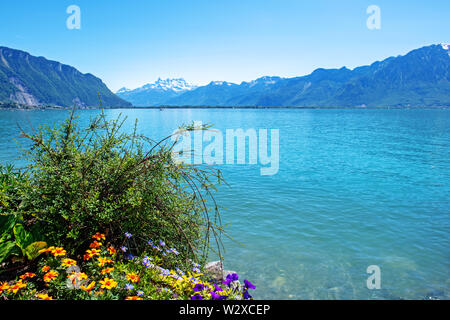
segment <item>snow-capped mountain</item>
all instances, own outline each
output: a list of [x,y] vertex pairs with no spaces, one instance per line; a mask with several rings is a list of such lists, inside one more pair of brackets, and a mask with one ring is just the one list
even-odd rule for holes
[[116,92],[117,95],[130,102],[135,106],[153,106],[164,105],[167,101],[193,89],[198,87],[187,82],[183,78],[171,79],[164,79],[158,78],[158,80],[152,83],[149,83],[141,87],[131,90],[124,87],[120,89]]
[[351,69],[344,67],[337,69],[317,69],[308,75],[291,78],[272,77],[266,76],[252,81],[239,84],[223,81],[213,81],[204,86],[195,87],[188,84],[182,79],[160,80],[134,90],[123,89],[116,94],[138,106],[158,106],[162,105],[179,106],[281,106],[342,107],[364,106],[371,107],[402,106],[418,107],[429,106],[450,106],[450,44],[442,43],[415,49],[402,56],[390,57],[381,61],[376,61],[372,64]]

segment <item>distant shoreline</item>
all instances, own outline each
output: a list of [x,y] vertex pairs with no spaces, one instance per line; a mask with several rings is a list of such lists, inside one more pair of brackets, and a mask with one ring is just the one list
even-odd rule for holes
[[[256,106],[158,106],[136,107],[135,106],[127,107],[122,106],[120,107],[76,107],[77,110],[106,109],[171,109],[363,109],[361,110],[368,109],[372,110],[377,109],[450,109],[450,106],[380,106],[376,107],[362,106],[356,106],[348,107],[342,106],[338,107],[330,106],[329,107],[323,106]],[[20,110],[24,111],[33,110],[69,110],[73,107],[61,107],[51,106],[33,107],[29,106],[11,107],[4,107],[0,105],[0,110]]]

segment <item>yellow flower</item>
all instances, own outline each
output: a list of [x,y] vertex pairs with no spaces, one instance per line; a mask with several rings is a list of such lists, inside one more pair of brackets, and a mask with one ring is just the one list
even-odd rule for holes
[[46,265],[47,266],[44,266],[41,270],[42,272],[46,272],[50,270],[50,267]]
[[21,281],[23,280],[21,280],[17,281],[13,286],[11,286],[8,288],[9,292],[17,293],[19,290],[26,287],[26,284]]
[[96,249],[102,246],[102,243],[97,241],[96,239],[95,241],[90,244],[89,247],[89,248],[93,248]]
[[67,259],[63,259],[61,263],[61,266],[68,267],[74,265],[76,265],[77,262],[76,261],[72,259],[66,258]]
[[126,275],[127,280],[128,280],[135,283],[139,282],[140,278],[136,273],[130,273]]
[[76,285],[76,280],[80,280],[79,281],[89,278],[88,277],[85,273],[79,272],[80,273],[75,272],[67,276],[71,281],[73,285]]
[[144,299],[138,296],[129,296],[124,300],[142,300]]
[[3,291],[9,289],[10,286],[9,286],[7,282],[3,282],[1,283],[0,284],[0,293],[1,295]]
[[89,293],[91,292],[91,291],[94,287],[96,282],[94,281],[93,281],[86,287],[82,285],[79,287],[83,290]]
[[65,248],[60,247],[56,247],[50,251],[52,255],[56,257],[61,256],[65,256],[66,254],[66,250],[63,249]]
[[110,273],[115,269],[112,267],[110,268],[106,268],[102,269],[101,274],[105,274]]
[[50,270],[50,271],[46,273],[43,277],[43,279],[45,282],[49,282],[56,279],[59,274],[58,272],[54,270]]
[[47,295],[49,294],[37,294],[38,299],[41,300],[52,300],[54,299],[50,296]]
[[96,234],[92,236],[92,238],[99,241],[102,240],[106,240],[106,239],[105,235],[98,232]]
[[115,250],[112,246],[107,249],[110,255],[112,255],[116,253],[116,248]]
[[52,245],[51,247],[45,248],[38,251],[38,253],[46,253],[51,251],[55,249],[54,245],[53,247]]
[[94,249],[90,249],[86,250],[86,254],[83,256],[84,260],[89,260],[93,257],[97,255],[100,255],[100,250],[93,248]]
[[105,264],[109,263],[113,263],[113,260],[109,259],[105,257],[98,257],[98,265],[99,267],[103,267]]
[[20,276],[20,279],[24,279],[23,280],[27,278],[32,278],[36,276],[36,274],[28,272]]
[[117,287],[117,283],[114,279],[106,278],[103,279],[105,280],[100,280],[99,283],[101,284],[101,288],[104,289],[109,289],[107,290]]

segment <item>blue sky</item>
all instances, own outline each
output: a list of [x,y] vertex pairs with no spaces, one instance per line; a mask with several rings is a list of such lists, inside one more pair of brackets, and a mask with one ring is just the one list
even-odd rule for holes
[[[318,67],[337,68],[344,66],[351,68],[395,55],[404,54],[413,49],[435,43],[450,42],[450,0],[421,1],[391,0],[327,0],[148,0],[69,0],[0,1],[0,45],[19,49],[73,66],[85,73],[89,72],[99,77],[114,91],[122,87],[135,88],[158,78],[181,77],[195,84],[205,84],[213,80],[224,80],[238,83],[267,75],[290,77],[308,74]],[[66,26],[67,15],[66,8],[73,4],[81,8],[81,30],[69,30]],[[365,24],[369,15],[365,12],[369,5],[377,5],[381,10],[381,30],[369,30]]]

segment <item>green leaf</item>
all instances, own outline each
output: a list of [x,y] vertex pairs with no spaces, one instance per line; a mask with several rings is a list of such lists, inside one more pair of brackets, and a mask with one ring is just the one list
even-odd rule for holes
[[33,260],[36,258],[40,255],[39,250],[43,249],[43,248],[47,247],[47,243],[42,241],[37,241],[39,242],[34,242],[25,248],[24,252],[29,260]]
[[13,229],[15,237],[15,241],[18,246],[24,251],[25,248],[33,242],[33,238],[31,234],[32,233],[27,232],[23,226],[22,224],[16,224]]
[[2,238],[7,234],[11,233],[12,229],[16,222],[16,216],[14,215],[9,214],[7,215],[0,215],[0,238]]
[[9,241],[1,244],[0,245],[0,263],[4,261],[14,252],[14,249],[16,246],[15,242]]

